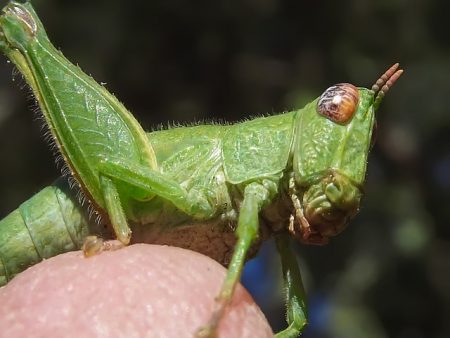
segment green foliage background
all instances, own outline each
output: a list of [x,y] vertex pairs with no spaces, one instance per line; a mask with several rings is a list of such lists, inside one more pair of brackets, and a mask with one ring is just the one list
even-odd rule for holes
[[[450,337],[450,140],[450,43],[448,22],[449,2],[442,0],[391,0],[297,1],[293,0],[193,1],[170,0],[134,2],[119,0],[100,1],[36,0],[34,6],[42,19],[52,40],[67,56],[118,96],[148,130],[157,124],[188,123],[208,119],[235,121],[251,116],[294,109],[317,96],[327,87],[338,82],[349,82],[368,88],[390,64],[399,61],[406,73],[388,95],[379,112],[377,142],[370,157],[365,199],[360,214],[346,231],[324,248],[297,246],[311,302],[311,324],[307,337]],[[0,65],[0,217],[4,216],[31,195],[50,183],[59,175],[51,155],[40,134],[40,123],[32,112],[33,100],[25,100],[29,89],[19,90],[23,82],[18,75],[11,83],[12,68],[4,58]],[[255,294],[275,327],[282,327],[282,301],[277,293],[262,298]],[[278,276],[278,263],[269,244],[263,251],[271,264],[273,276]]]

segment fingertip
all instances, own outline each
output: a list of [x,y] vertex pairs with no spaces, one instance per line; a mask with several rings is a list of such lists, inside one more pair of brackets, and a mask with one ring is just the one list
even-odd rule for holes
[[[107,252],[85,259],[81,252],[73,252],[50,259],[27,270],[12,281],[0,291],[0,326],[8,329],[9,336],[33,333],[41,335],[67,336],[67,332],[73,332],[78,335],[114,337],[119,336],[139,336],[151,334],[163,337],[179,337],[192,336],[196,330],[207,322],[214,306],[214,299],[218,293],[226,271],[221,265],[207,257],[191,251],[173,247],[152,245],[138,244],[117,251]],[[245,289],[240,284],[236,290],[231,306],[227,311],[219,327],[219,337],[271,337],[273,334],[264,316]]]

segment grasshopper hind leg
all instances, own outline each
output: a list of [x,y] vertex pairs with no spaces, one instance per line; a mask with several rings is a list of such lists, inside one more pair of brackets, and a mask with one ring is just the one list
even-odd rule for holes
[[84,241],[82,248],[85,257],[89,257],[100,253],[103,251],[107,251],[116,250],[129,244],[131,237],[131,232],[121,202],[119,193],[115,184],[110,178],[100,175],[100,184],[103,194],[106,210],[108,215],[115,235],[118,240],[105,241],[99,237],[95,236],[88,236]]
[[129,244],[131,237],[131,231],[128,225],[127,219],[122,206],[119,193],[115,184],[111,179],[105,176],[101,175],[100,178],[100,185],[102,189],[106,207],[107,212],[115,234],[117,239],[125,245]]
[[95,236],[88,236],[84,241],[82,248],[85,257],[90,257],[98,254],[104,251],[116,250],[130,243],[131,235],[131,231],[128,224],[115,183],[108,177],[100,175],[100,186],[101,186],[105,202],[106,210],[108,215],[117,240],[105,241],[99,237]]

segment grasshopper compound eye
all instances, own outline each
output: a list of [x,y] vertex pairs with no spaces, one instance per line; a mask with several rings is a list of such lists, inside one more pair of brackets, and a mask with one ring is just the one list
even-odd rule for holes
[[336,123],[341,124],[347,123],[353,116],[357,109],[359,98],[359,94],[358,90],[354,85],[347,83],[342,83],[330,87],[321,95],[318,101],[317,108],[318,113]]

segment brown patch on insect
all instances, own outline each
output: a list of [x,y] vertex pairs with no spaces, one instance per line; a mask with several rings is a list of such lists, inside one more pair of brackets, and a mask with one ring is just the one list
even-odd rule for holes
[[347,83],[342,83],[330,87],[321,95],[318,101],[317,108],[318,113],[334,122],[341,124],[347,123],[353,116],[357,108],[359,100],[359,91],[354,85]]
[[[216,220],[209,220],[211,221],[186,223],[181,226],[169,228],[163,228],[156,226],[130,224],[133,231],[132,243],[149,243],[161,245],[169,245],[179,247],[197,252],[210,257],[225,266],[228,266],[236,243],[235,226]],[[248,259],[254,256],[259,248],[261,242],[269,237],[269,233],[264,223],[262,221],[258,238],[252,245],[246,258]]]

